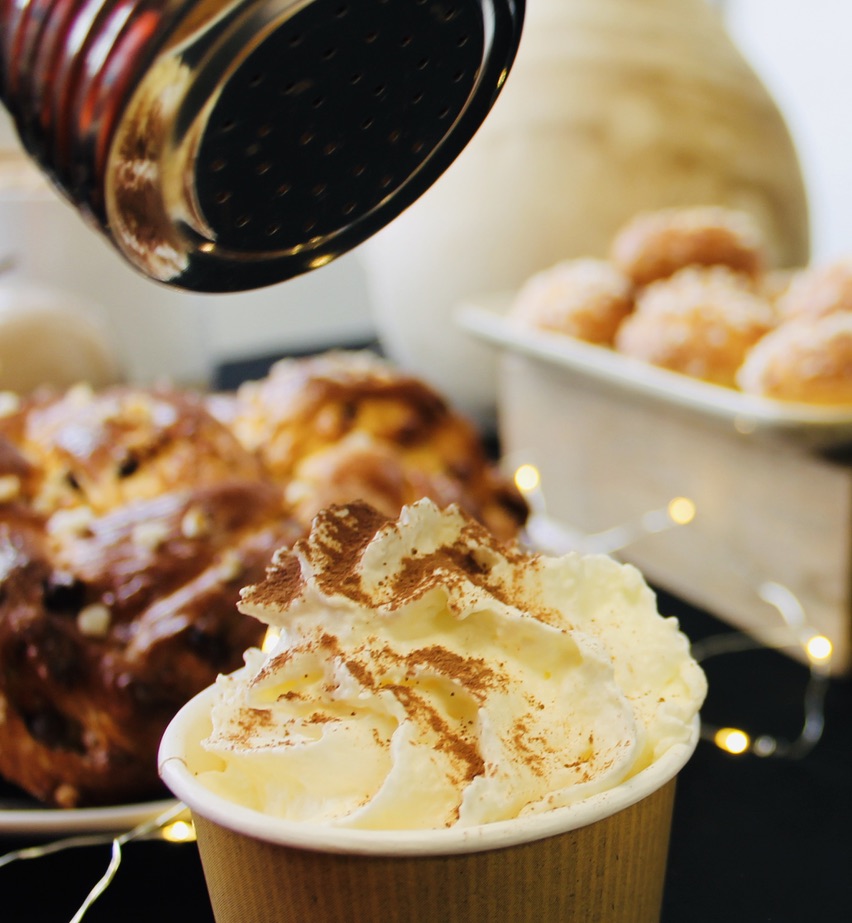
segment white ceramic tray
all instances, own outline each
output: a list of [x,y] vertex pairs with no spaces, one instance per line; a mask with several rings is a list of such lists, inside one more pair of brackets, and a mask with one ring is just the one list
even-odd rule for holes
[[526,355],[589,380],[659,403],[662,408],[678,407],[731,427],[744,434],[781,436],[815,448],[834,448],[852,444],[852,406],[832,407],[780,401],[756,397],[669,371],[574,338],[525,327],[506,317],[512,294],[496,293],[468,299],[458,312],[457,321],[467,332],[505,351]]

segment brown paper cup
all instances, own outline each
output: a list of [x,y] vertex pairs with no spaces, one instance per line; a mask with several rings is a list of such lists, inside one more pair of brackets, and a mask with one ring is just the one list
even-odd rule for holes
[[198,744],[209,731],[210,689],[189,703],[170,724],[160,748],[160,771],[165,783],[192,809],[204,871],[217,923],[484,923],[659,923],[676,776],[691,755],[698,739],[698,721],[690,744],[673,746],[658,762],[615,789],[549,813],[476,827],[433,831],[364,831],[282,821],[240,807],[213,794],[195,780],[195,773],[216,763]]

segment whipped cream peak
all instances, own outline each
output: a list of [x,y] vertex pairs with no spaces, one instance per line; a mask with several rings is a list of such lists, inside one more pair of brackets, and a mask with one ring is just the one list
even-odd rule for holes
[[600,555],[548,558],[503,545],[454,506],[444,510],[425,499],[405,509],[394,523],[362,504],[332,508],[317,515],[310,536],[277,553],[264,581],[243,591],[239,609],[280,628],[279,641],[268,655],[250,651],[243,670],[219,680],[220,691],[206,748],[221,758],[222,770],[202,774],[208,787],[241,803],[287,819],[375,829],[417,829],[488,823],[565,805],[620,784],[681,741],[686,742],[707,687],[675,620],[658,615],[655,598],[636,569]]
[[241,610],[283,628],[300,608],[318,597],[330,600],[338,596],[378,611],[395,611],[434,591],[446,596],[451,610],[460,612],[474,605],[477,599],[510,601],[512,572],[508,564],[529,561],[529,556],[495,539],[486,529],[454,505],[442,510],[428,499],[403,509],[397,522],[390,521],[364,502],[322,510],[315,519],[310,535],[290,549],[282,549],[275,555],[265,583],[242,590]]

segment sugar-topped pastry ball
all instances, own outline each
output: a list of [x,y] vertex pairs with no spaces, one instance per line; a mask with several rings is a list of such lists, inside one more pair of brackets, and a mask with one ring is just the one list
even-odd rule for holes
[[709,266],[720,265],[753,276],[762,272],[766,264],[765,241],[757,224],[748,213],[720,206],[697,206],[665,209],[640,213],[623,225],[612,240],[610,254],[611,261],[639,287],[667,277],[688,266]]
[[689,376],[726,386],[734,386],[736,374],[748,350],[774,326],[774,312],[772,306],[748,287],[742,276],[719,266],[708,268],[687,267],[668,279],[651,284],[639,294],[634,312],[621,325],[615,339],[615,348],[622,353]]
[[564,334],[593,343],[610,345],[619,325],[633,308],[633,288],[629,279],[608,261],[590,258],[580,258],[561,262],[532,276],[521,288],[510,310],[510,317],[532,327]]
[[835,405],[852,403],[852,312],[838,312],[815,317],[803,317],[783,323],[761,340],[750,352],[737,376],[737,383],[744,392],[784,400]]

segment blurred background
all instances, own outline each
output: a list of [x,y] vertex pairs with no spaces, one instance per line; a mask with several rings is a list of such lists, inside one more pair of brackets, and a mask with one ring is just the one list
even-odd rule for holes
[[[164,376],[191,383],[227,381],[229,366],[248,369],[274,355],[312,351],[336,344],[363,345],[384,334],[385,318],[375,308],[365,258],[382,259],[363,247],[305,277],[253,293],[202,297],[165,288],[140,277],[109,250],[21,159],[12,127],[4,113],[0,113],[0,263],[3,283],[22,281],[46,285],[76,297],[104,323],[126,375],[140,383]],[[848,54],[852,7],[846,0],[812,0],[806,6],[796,0],[707,0],[720,9],[729,34],[767,87],[789,128],[799,157],[809,202],[811,226],[811,258],[818,261],[852,250],[852,126],[842,89],[852,80],[852,59]],[[391,352],[446,389],[466,409],[479,414],[483,400],[480,394],[472,395],[441,370],[439,359],[427,362],[406,349],[399,333],[390,332]],[[470,378],[489,374],[473,365],[463,371]],[[408,305],[395,302],[388,310],[404,315]],[[534,14],[539,5],[533,0],[529,7]]]
[[852,149],[852,126],[846,110],[847,102],[843,89],[852,77],[852,61],[845,47],[852,23],[852,6],[844,0],[812,0],[806,6],[796,0],[721,0],[720,5],[730,33],[775,98],[787,121],[798,150],[809,196],[812,220],[811,237],[813,262],[821,262],[852,251],[852,185],[849,180]]

